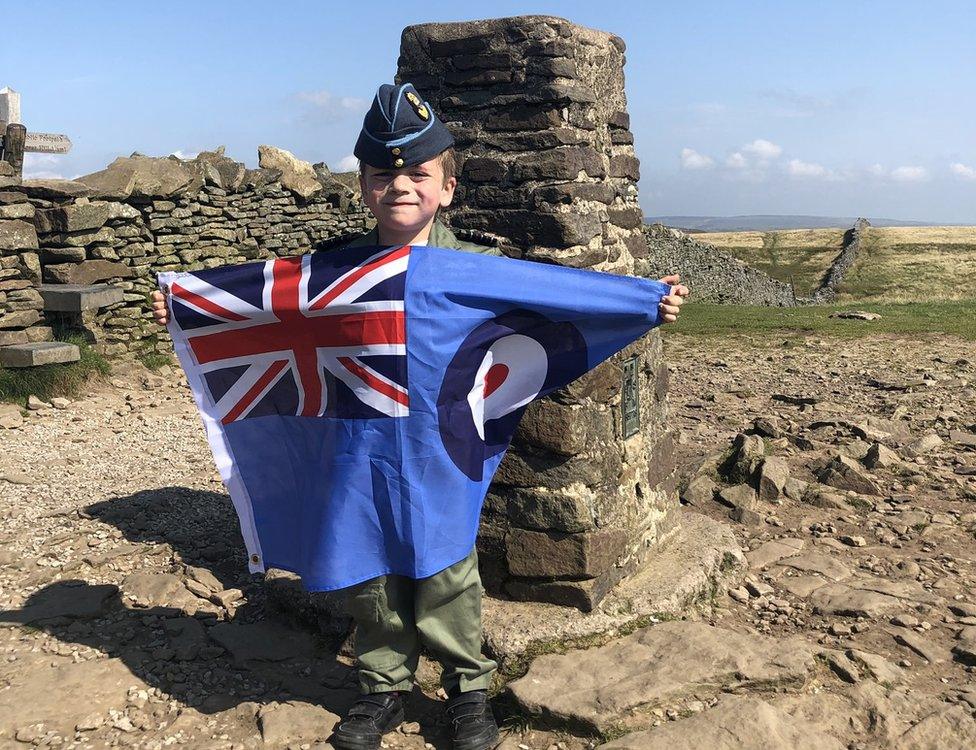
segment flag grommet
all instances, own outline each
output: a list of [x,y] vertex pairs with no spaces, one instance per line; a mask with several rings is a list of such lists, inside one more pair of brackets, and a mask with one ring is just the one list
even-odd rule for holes
[[256,564],[259,563],[260,559],[258,555],[256,554],[252,554],[250,558],[251,562]]

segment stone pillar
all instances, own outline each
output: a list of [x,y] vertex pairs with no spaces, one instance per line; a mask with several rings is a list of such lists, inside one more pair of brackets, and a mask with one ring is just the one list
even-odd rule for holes
[[[646,254],[636,183],[639,173],[624,95],[624,42],[614,35],[577,26],[559,18],[534,16],[459,23],[417,25],[403,30],[397,80],[413,82],[456,135],[459,160],[459,189],[447,219],[455,228],[493,234],[509,256],[624,274],[633,272],[635,259]],[[517,599],[554,602],[592,609],[615,583],[632,570],[677,527],[677,509],[672,436],[667,429],[667,373],[658,332],[654,332],[593,372],[528,409],[486,502],[479,542],[485,586]],[[630,390],[638,396],[640,418],[633,435],[624,433],[622,394],[625,371],[631,374]]]

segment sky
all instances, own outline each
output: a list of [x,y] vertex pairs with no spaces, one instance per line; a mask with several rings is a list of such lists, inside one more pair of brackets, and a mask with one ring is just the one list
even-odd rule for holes
[[24,2],[5,7],[0,52],[0,83],[21,92],[23,119],[29,130],[68,134],[74,146],[68,155],[28,155],[24,176],[74,177],[101,169],[120,154],[189,155],[224,144],[228,155],[256,167],[258,144],[278,145],[311,162],[324,161],[333,169],[355,168],[350,155],[367,105],[378,85],[394,78],[402,28],[411,24],[533,14],[555,15],[621,36],[627,44],[626,91],[637,153],[642,165],[641,204],[647,215],[795,214],[878,217],[946,223],[976,223],[976,3],[959,1],[899,2],[575,2],[402,3],[264,2],[47,2],[42,16]]

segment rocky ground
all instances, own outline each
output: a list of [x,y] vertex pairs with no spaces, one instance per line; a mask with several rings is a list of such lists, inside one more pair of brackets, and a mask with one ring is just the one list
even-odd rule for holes
[[[508,712],[505,747],[575,750],[609,741],[608,748],[969,748],[976,744],[976,568],[976,358],[971,341],[886,337],[841,341],[789,336],[763,340],[669,336],[665,346],[674,361],[671,399],[690,509],[732,523],[749,561],[740,586],[705,603],[687,619],[657,623],[597,648],[538,657],[499,703]],[[31,410],[0,409],[0,747],[309,748],[321,745],[356,691],[347,647],[276,607],[265,582],[248,574],[231,504],[223,492],[190,397],[172,367],[154,374],[131,365],[84,398]],[[435,669],[425,663],[404,724],[385,744],[399,748],[449,747],[440,718]]]

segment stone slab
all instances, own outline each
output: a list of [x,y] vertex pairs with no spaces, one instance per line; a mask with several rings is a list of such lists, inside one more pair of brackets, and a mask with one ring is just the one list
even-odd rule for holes
[[123,301],[123,289],[105,284],[88,285],[72,284],[43,284],[38,288],[44,301],[44,309],[48,311],[67,312],[78,312],[100,308]]
[[509,601],[486,597],[483,603],[484,650],[501,663],[502,670],[511,676],[516,676],[524,669],[526,655],[557,650],[563,645],[611,638],[621,630],[654,616],[664,617],[685,612],[714,591],[736,585],[745,562],[730,526],[693,512],[680,510],[680,521],[671,538],[649,556],[641,569],[615,586],[594,610],[589,612],[546,603]]
[[21,368],[52,364],[60,364],[74,362],[80,360],[80,352],[78,346],[63,342],[41,342],[17,344],[0,348],[0,365],[10,368]]
[[698,698],[730,689],[773,689],[804,684],[816,668],[816,646],[797,638],[775,638],[743,633],[698,622],[670,621],[648,627],[600,647],[536,658],[526,675],[508,686],[518,705],[530,714],[570,726],[584,727],[600,732],[623,726],[647,727],[653,719],[650,709],[665,706],[692,694]]

